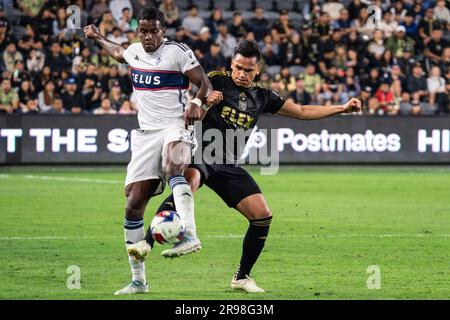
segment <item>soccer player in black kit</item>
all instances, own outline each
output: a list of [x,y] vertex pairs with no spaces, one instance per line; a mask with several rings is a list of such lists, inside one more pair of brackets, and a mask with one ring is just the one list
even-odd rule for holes
[[[323,106],[304,106],[298,105],[291,101],[285,101],[278,95],[272,91],[261,87],[253,82],[260,71],[259,63],[261,56],[257,43],[253,41],[244,40],[239,43],[235,49],[231,65],[232,72],[213,72],[208,75],[215,91],[208,95],[208,101],[221,101],[213,106],[206,107],[207,111],[202,121],[202,130],[203,134],[210,129],[220,130],[225,138],[227,129],[247,131],[255,126],[259,116],[263,113],[271,113],[304,120],[314,120],[342,113],[360,112],[361,108],[361,101],[353,97],[345,105]],[[272,218],[272,214],[260,189],[251,175],[236,163],[228,163],[239,158],[241,154],[236,154],[234,149],[223,145],[223,160],[221,164],[213,163],[206,158],[203,152],[203,162],[199,164],[194,163],[185,171],[184,175],[194,193],[202,186],[206,185],[217,193],[229,207],[236,209],[248,219],[249,226],[244,238],[241,260],[237,271],[232,279],[231,288],[251,293],[264,292],[249,275],[265,244]],[[149,229],[146,238],[148,250],[133,252],[136,259],[143,260],[154,243]],[[165,210],[176,210],[171,194],[159,208],[157,212]],[[176,257],[191,252],[180,252],[175,249],[165,250],[165,256]],[[209,145],[203,142],[203,149]]]

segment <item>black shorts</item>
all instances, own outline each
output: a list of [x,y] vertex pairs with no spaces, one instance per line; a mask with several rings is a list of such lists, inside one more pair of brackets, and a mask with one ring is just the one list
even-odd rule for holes
[[223,164],[193,164],[189,167],[199,170],[201,174],[201,185],[205,184],[221,197],[224,202],[230,207],[235,208],[240,201],[251,195],[261,193],[260,189],[256,182],[248,172],[242,168],[238,166]]

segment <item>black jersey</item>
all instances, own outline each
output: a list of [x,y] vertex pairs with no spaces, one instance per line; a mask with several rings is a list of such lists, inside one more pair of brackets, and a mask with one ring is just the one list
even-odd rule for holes
[[[248,88],[241,87],[235,84],[231,77],[231,72],[211,72],[208,75],[214,89],[223,93],[223,100],[218,104],[209,109],[205,117],[202,122],[202,129],[203,137],[214,137],[209,141],[202,140],[203,150],[215,141],[214,131],[206,132],[211,129],[221,131],[223,142],[223,160],[228,162],[238,160],[244,149],[247,141],[252,130],[255,126],[259,116],[263,113],[270,113],[274,114],[278,112],[284,103],[284,100],[277,94],[270,90],[255,84]],[[225,138],[231,134],[238,135],[243,135],[245,143],[234,137],[232,141]]]

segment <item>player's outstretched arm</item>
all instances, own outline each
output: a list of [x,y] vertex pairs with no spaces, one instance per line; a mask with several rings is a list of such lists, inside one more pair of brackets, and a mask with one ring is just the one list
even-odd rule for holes
[[293,118],[304,120],[312,120],[319,119],[338,114],[345,113],[360,112],[361,108],[361,101],[356,98],[351,98],[346,104],[342,105],[323,106],[311,105],[299,105],[290,100],[286,101],[278,112],[277,114],[287,116]]
[[125,51],[125,48],[119,44],[113,42],[107,39],[99,33],[98,28],[92,24],[85,27],[84,30],[86,38],[94,39],[98,44],[105,48],[108,53],[116,60],[121,63],[125,63],[126,62],[123,56],[123,52]]

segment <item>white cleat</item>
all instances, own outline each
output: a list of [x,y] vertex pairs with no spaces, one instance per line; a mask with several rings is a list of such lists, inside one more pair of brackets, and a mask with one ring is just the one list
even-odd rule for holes
[[232,289],[237,290],[243,291],[249,293],[264,293],[265,291],[261,288],[257,286],[256,282],[252,279],[250,277],[246,276],[246,278],[242,279],[236,280],[234,276],[232,279],[231,286]]
[[170,258],[178,257],[180,256],[199,251],[201,248],[201,243],[199,239],[198,238],[192,239],[185,237],[182,241],[176,244],[173,248],[162,251],[161,254],[163,257]]
[[137,260],[141,262],[144,262],[148,254],[151,250],[152,249],[150,245],[144,240],[143,240],[134,244],[128,245],[127,248],[128,255],[132,256]]
[[148,285],[136,280],[135,280],[122,289],[115,292],[114,295],[124,295],[141,294],[148,293],[149,291]]

